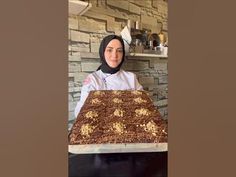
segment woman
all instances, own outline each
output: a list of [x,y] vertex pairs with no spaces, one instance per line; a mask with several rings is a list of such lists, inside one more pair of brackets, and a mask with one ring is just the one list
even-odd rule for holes
[[136,76],[134,73],[123,71],[125,70],[120,69],[124,61],[125,55],[124,43],[121,37],[114,35],[109,35],[104,38],[100,44],[99,53],[101,60],[101,64],[97,70],[91,74],[90,73],[84,81],[81,91],[81,98],[77,105],[75,109],[75,116],[76,118],[86,99],[88,95],[91,90],[141,90],[143,89],[137,80]]

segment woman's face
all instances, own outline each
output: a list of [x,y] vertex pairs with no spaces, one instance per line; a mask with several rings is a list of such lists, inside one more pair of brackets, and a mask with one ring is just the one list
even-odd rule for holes
[[123,56],[123,50],[121,42],[117,39],[114,39],[110,41],[106,47],[104,54],[105,58],[105,59],[107,63],[111,68],[115,68],[121,63]]

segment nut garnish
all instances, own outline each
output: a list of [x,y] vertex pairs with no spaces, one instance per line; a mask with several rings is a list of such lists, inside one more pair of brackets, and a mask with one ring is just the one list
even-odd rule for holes
[[138,103],[141,103],[148,102],[140,97],[137,98],[135,98],[134,101]]
[[99,95],[104,95],[105,93],[101,91],[96,91],[95,90],[94,95],[98,96]]
[[147,123],[146,126],[147,131],[151,132],[152,133],[156,133],[158,128],[156,124],[152,121],[151,121]]
[[120,134],[124,133],[125,125],[123,123],[117,122],[112,124],[114,125],[112,126],[114,131],[119,134]]
[[115,90],[111,92],[116,95],[120,95],[121,93],[121,91]]
[[153,136],[157,136],[158,128],[158,127],[153,121],[149,121],[147,124],[139,125],[144,128],[144,131],[151,133]]
[[141,109],[137,109],[135,110],[136,116],[142,116],[142,115],[146,116],[151,114],[151,113],[148,109],[142,108]]
[[114,98],[113,101],[115,103],[123,103],[123,101],[122,100],[118,98]]
[[86,113],[85,116],[87,118],[91,118],[92,119],[98,117],[98,116],[97,112],[91,111],[90,111]]
[[141,91],[135,90],[131,92],[136,95],[141,95],[143,93]]
[[95,98],[91,100],[92,105],[93,104],[97,104],[102,102],[97,98]]
[[123,117],[124,111],[120,109],[116,109],[113,114],[116,116],[121,117]]
[[89,136],[87,137],[91,136],[88,134],[91,134],[93,132],[94,126],[92,126],[88,124],[84,124],[83,126],[82,124],[80,131],[81,131],[81,135],[85,136]]

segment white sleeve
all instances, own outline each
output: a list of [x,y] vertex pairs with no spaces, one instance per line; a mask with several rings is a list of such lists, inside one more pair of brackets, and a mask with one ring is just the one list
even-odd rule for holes
[[142,85],[138,82],[137,77],[134,73],[135,77],[135,89],[138,90],[143,90],[143,89]]
[[91,76],[89,76],[84,80],[83,85],[81,89],[81,94],[80,99],[77,104],[75,108],[74,114],[77,119],[77,117],[88,95],[91,90],[95,90],[95,87],[92,81]]

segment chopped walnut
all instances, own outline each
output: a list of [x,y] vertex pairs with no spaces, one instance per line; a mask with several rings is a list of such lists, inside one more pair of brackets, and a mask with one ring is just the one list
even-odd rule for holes
[[142,108],[141,109],[137,109],[135,110],[136,116],[142,116],[142,115],[146,116],[151,114],[151,113],[148,109]]
[[115,123],[113,123],[113,129],[116,133],[120,134],[124,133],[125,125],[123,123],[117,122]]
[[143,103],[148,102],[140,97],[137,98],[135,98],[134,101],[138,103]]
[[153,133],[157,132],[158,127],[157,126],[153,121],[151,121],[147,123],[146,126],[147,131]]
[[86,113],[85,116],[87,118],[91,118],[92,119],[98,117],[98,116],[97,112],[91,111],[90,111]]
[[86,136],[88,136],[88,138],[93,131],[94,128],[95,127],[88,124],[84,124],[83,126],[82,124],[80,131],[81,131],[81,135]]
[[96,91],[95,90],[94,95],[99,96],[100,95],[104,95],[105,93],[101,91]]
[[121,91],[115,90],[111,92],[116,95],[120,95],[121,93]]
[[123,117],[124,111],[120,109],[116,109],[113,114],[116,116],[121,117]]
[[141,91],[135,90],[131,92],[136,95],[141,95],[143,93]]
[[123,101],[122,100],[118,98],[114,98],[113,101],[115,103],[123,103]]
[[91,100],[92,105],[93,104],[97,104],[102,102],[97,98],[95,98]]

